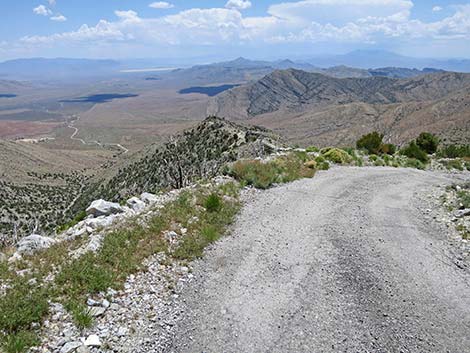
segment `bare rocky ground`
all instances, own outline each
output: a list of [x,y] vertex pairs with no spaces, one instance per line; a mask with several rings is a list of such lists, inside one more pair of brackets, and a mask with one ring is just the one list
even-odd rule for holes
[[[466,242],[459,239],[439,202],[439,197],[448,185],[469,178],[468,174],[444,174],[407,169],[367,168],[335,168],[310,180],[304,180],[259,193],[248,201],[230,235],[207,251],[205,258],[194,264],[193,278],[177,301],[181,313],[171,344],[161,351],[185,352],[468,352],[470,345],[470,272]],[[146,351],[137,348],[131,351]]]

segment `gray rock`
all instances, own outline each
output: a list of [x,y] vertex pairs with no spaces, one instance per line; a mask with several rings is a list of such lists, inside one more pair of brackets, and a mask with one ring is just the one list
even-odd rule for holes
[[134,211],[138,213],[142,211],[146,207],[146,203],[138,198],[137,197],[133,197],[128,200],[127,201],[127,205]]
[[103,239],[103,235],[99,234],[98,234],[90,237],[90,240],[86,248],[86,251],[97,252],[101,247]]
[[68,342],[64,344],[60,350],[60,353],[70,353],[76,351],[76,349],[83,345],[82,344],[82,343],[78,341],[71,341],[73,342]]
[[96,306],[89,308],[88,313],[93,317],[97,317],[101,316],[105,313],[106,309],[106,308],[99,306]]
[[6,261],[7,260],[7,256],[4,254],[0,252],[0,262]]
[[470,216],[470,209],[463,209],[456,211],[454,214],[454,215],[456,218],[460,218],[468,216]]
[[99,336],[95,335],[91,335],[89,336],[88,336],[84,343],[85,346],[92,347],[100,347],[101,345],[102,344],[100,339]]
[[154,204],[158,201],[158,197],[156,195],[149,193],[144,192],[144,193],[141,194],[140,199],[144,202],[150,205]]
[[83,345],[79,347],[76,351],[76,353],[90,353],[90,349],[87,346]]
[[26,254],[31,254],[38,250],[46,249],[53,245],[56,241],[52,238],[34,234],[21,239],[17,245],[17,253],[21,255]]
[[115,214],[124,212],[123,208],[117,203],[110,202],[100,199],[101,200],[97,200],[93,201],[91,205],[86,209],[86,213],[95,217],[104,216],[108,216],[112,214]]
[[125,327],[120,327],[117,332],[117,336],[120,337],[126,336],[128,332],[128,329]]
[[88,219],[87,218],[86,223],[87,227],[89,227],[93,229],[105,228],[110,226],[115,221],[116,217],[116,215],[112,215],[108,216],[100,216],[96,218]]

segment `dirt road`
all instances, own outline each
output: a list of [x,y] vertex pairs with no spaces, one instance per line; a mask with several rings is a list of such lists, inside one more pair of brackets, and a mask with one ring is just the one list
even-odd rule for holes
[[195,265],[194,280],[180,299],[185,303],[185,313],[170,351],[179,352],[453,352],[459,353],[470,352],[470,274],[468,269],[456,267],[449,254],[446,237],[434,223],[424,218],[417,208],[415,195],[424,193],[436,185],[448,184],[451,180],[436,174],[408,169],[374,168],[339,168],[318,175],[310,180],[303,180],[263,192],[247,203],[233,229],[233,234],[220,241]]

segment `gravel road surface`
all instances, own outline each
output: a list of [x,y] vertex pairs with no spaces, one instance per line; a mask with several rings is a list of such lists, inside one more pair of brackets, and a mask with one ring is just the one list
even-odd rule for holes
[[424,218],[419,209],[417,195],[425,193],[437,185],[449,184],[452,180],[443,175],[409,169],[375,168],[337,168],[310,178],[259,193],[246,204],[233,228],[232,234],[214,245],[194,267],[195,278],[180,298],[185,310],[170,351],[179,352],[448,352],[462,353],[470,352],[470,274],[468,268],[459,268],[452,260],[446,236],[436,224]]

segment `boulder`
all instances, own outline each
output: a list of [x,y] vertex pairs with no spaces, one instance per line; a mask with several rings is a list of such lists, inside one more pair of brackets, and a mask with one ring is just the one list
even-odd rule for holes
[[156,195],[149,193],[144,192],[144,193],[141,194],[140,199],[144,202],[150,205],[151,205],[155,204],[158,200],[158,198]]
[[117,203],[110,202],[100,199],[101,200],[96,200],[92,202],[90,206],[86,209],[86,213],[89,215],[93,215],[95,217],[104,216],[108,216],[110,215],[124,212],[123,208]]
[[21,239],[17,245],[17,253],[21,255],[26,254],[31,254],[38,250],[46,249],[53,245],[56,241],[52,238],[34,234]]
[[84,340],[84,345],[86,346],[95,347],[99,347],[101,346],[101,342],[99,336],[95,335],[89,335],[85,341]]
[[146,203],[138,198],[137,197],[133,197],[128,200],[127,199],[127,204],[131,209],[137,213],[141,212],[146,207]]
[[116,217],[116,215],[111,215],[106,217],[104,216],[100,216],[96,218],[87,219],[85,220],[86,226],[91,228],[94,229],[105,228],[111,226],[114,221]]

